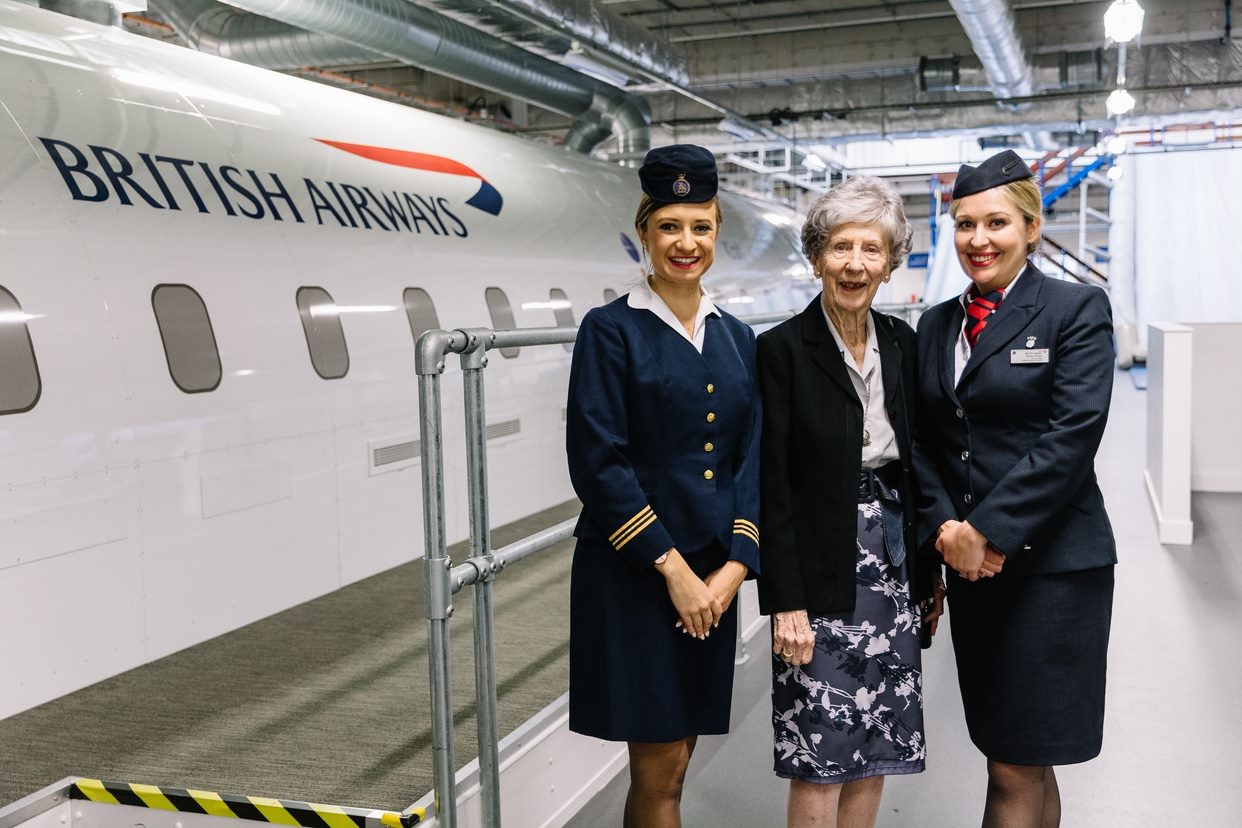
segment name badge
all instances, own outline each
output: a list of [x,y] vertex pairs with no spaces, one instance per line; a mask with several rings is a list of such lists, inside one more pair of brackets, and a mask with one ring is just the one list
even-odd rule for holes
[[1011,364],[1027,364],[1048,363],[1050,359],[1048,347],[1039,349],[1014,349],[1010,351],[1010,358]]

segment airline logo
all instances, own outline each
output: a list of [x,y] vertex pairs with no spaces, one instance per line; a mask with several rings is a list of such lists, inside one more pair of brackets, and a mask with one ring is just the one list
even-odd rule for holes
[[467,166],[447,157],[409,151],[319,139],[314,139],[321,143],[355,155],[384,163],[402,167],[470,177],[480,180],[480,190],[465,203],[492,215],[498,215],[504,202],[499,192],[480,175]]
[[[286,175],[149,152],[127,154],[109,147],[91,144],[82,147],[60,139],[38,137],[73,200],[98,203],[116,201],[127,206],[143,205],[153,209],[239,216],[254,220],[269,220],[454,238],[468,238],[470,230],[457,204],[445,196],[308,178],[295,179]],[[501,194],[476,171],[450,158],[401,150],[316,139],[319,143],[364,158],[405,168],[477,179],[480,188],[464,204],[492,216],[499,215],[503,202]]]

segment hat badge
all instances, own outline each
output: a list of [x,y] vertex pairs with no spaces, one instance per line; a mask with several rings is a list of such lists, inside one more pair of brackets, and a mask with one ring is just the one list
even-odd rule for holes
[[682,171],[672,185],[672,190],[674,194],[680,197],[685,197],[691,192],[691,184],[686,179],[686,174]]

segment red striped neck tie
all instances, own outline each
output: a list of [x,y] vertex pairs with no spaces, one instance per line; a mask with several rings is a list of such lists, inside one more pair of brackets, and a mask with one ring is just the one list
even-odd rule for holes
[[977,288],[971,287],[971,297],[965,311],[967,318],[965,330],[967,339],[972,349],[976,346],[979,337],[987,325],[990,315],[998,309],[1002,301],[1004,290],[993,291],[985,296],[978,295]]

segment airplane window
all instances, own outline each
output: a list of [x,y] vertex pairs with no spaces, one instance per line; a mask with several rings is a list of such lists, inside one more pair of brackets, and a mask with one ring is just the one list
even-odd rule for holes
[[349,368],[349,356],[337,306],[328,291],[318,287],[302,287],[297,291],[296,299],[314,369],[322,379],[336,379],[345,376]]
[[428,293],[420,288],[407,288],[403,295],[406,312],[412,335],[416,344],[424,332],[441,328],[434,304]]
[[617,292],[613,289],[609,288],[604,288],[603,294],[605,303],[609,303],[616,300],[618,296]]
[[41,395],[41,381],[27,324],[28,317],[12,293],[0,286],[0,415],[27,411],[34,407]]
[[[565,292],[560,289],[554,288],[550,290],[549,296],[556,322],[557,327],[572,327],[576,324],[574,317],[572,306]],[[573,349],[573,343],[565,343],[561,346],[570,353]]]
[[214,390],[220,383],[222,370],[216,341],[208,313],[201,297],[193,288],[182,284],[163,284],[155,286],[152,296],[152,305],[165,350],[170,375],[179,389],[186,393],[198,393]]
[[[493,328],[499,330],[511,330],[517,327],[515,317],[509,299],[502,289],[493,287],[488,287],[485,294]],[[500,349],[501,354],[507,358],[516,358],[520,352],[520,347],[508,347]]]

